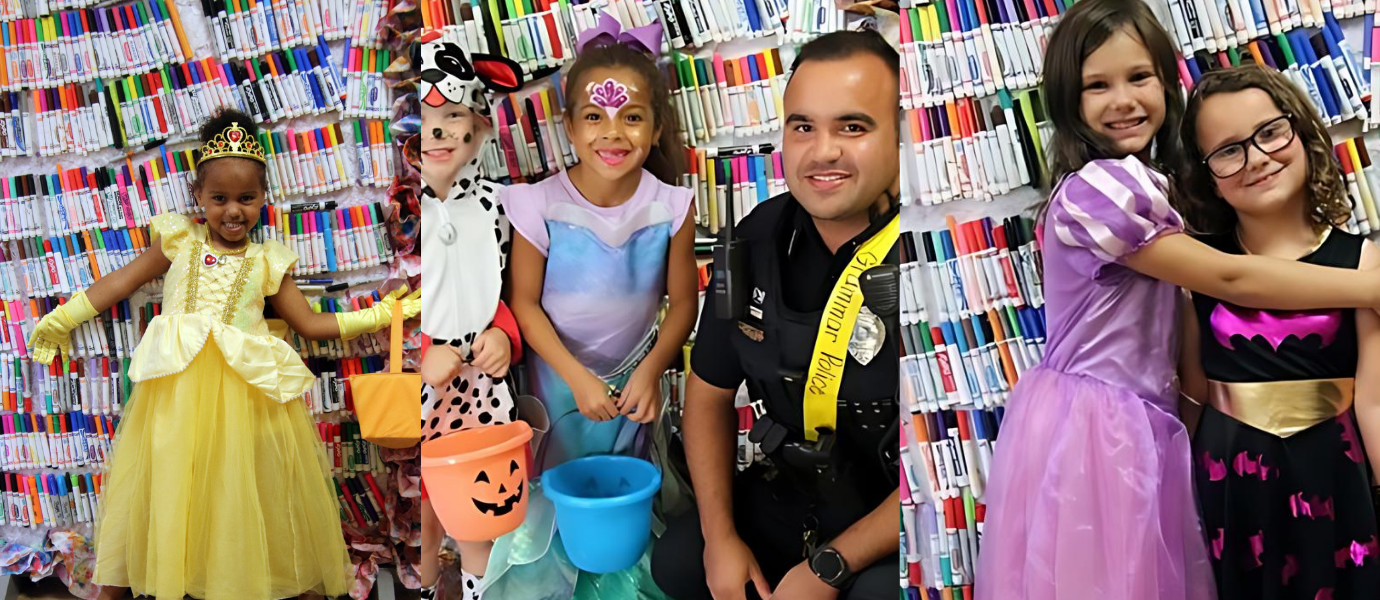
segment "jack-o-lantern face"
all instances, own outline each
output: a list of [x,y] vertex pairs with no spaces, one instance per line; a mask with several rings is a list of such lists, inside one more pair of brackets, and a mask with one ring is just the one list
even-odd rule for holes
[[[509,514],[521,502],[525,480],[518,474],[519,464],[513,459],[510,463],[506,484],[501,481],[497,484],[494,501],[487,502],[476,496],[471,500],[480,513],[487,514],[497,517]],[[475,479],[476,492],[482,492],[486,489],[481,487],[478,484],[494,484],[487,471],[480,470]],[[517,476],[516,485],[512,484],[515,476]],[[515,490],[509,495],[509,489]]]

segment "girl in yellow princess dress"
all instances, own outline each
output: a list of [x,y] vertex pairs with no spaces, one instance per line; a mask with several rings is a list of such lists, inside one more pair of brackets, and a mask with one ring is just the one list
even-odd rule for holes
[[267,302],[301,336],[310,340],[347,339],[388,327],[394,305],[401,302],[408,318],[420,312],[419,294],[396,290],[369,310],[334,314],[315,314],[288,273],[299,257],[276,240],[253,244],[248,236],[258,220],[267,193],[266,164],[253,121],[241,112],[224,111],[203,126],[193,194],[205,214],[205,225],[173,213],[155,217],[151,227],[152,246],[129,265],[100,280],[42,319],[29,340],[35,362],[50,363],[59,351],[70,353],[72,329],[166,272],[162,315],[154,318],[134,355],[128,376],[137,384],[118,430],[96,534],[97,563],[94,578],[104,599],[121,597],[126,589],[160,599],[259,600],[347,594],[352,575],[324,450],[301,396],[315,379],[291,346],[271,333],[262,313]]

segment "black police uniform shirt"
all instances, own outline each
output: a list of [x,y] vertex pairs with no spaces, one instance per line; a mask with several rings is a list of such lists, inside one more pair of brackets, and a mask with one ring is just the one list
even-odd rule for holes
[[[735,228],[736,237],[745,243],[746,252],[748,305],[739,321],[716,318],[713,301],[704,304],[692,353],[692,370],[704,381],[718,388],[737,389],[747,378],[782,388],[769,391],[752,389],[753,381],[748,381],[754,400],[762,399],[769,416],[789,429],[788,441],[803,441],[803,386],[797,386],[789,393],[777,372],[790,371],[803,382],[827,299],[858,247],[878,233],[896,214],[897,208],[874,218],[867,229],[831,253],[819,234],[810,216],[789,192],[757,206]],[[898,331],[889,329],[877,355],[865,366],[848,355],[838,397],[852,407],[870,412],[879,406],[887,423],[897,418],[895,399],[899,368]],[[858,471],[860,483],[867,489],[857,490],[870,502],[879,502],[894,489],[886,475],[878,451],[889,435],[892,447],[898,442],[894,430],[873,426],[865,429],[855,423],[843,406],[839,408],[837,445],[845,461]],[[899,265],[899,247],[893,247],[884,261]],[[790,397],[787,401],[771,402],[770,397]]]

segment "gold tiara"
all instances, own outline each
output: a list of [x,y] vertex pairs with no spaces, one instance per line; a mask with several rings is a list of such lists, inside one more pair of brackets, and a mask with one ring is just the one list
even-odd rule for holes
[[232,124],[201,147],[201,157],[199,163],[203,163],[214,158],[237,157],[252,159],[265,164],[264,150],[256,139],[237,123]]

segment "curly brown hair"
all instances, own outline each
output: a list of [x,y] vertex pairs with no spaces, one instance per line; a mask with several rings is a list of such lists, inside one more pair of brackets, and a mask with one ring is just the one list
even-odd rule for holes
[[1215,179],[1205,163],[1204,150],[1198,145],[1196,124],[1204,102],[1214,95],[1256,89],[1265,92],[1280,111],[1288,115],[1296,135],[1303,143],[1307,165],[1305,215],[1318,231],[1345,224],[1352,214],[1352,203],[1346,192],[1340,169],[1333,153],[1334,146],[1326,127],[1302,91],[1281,73],[1258,65],[1246,65],[1208,73],[1197,83],[1187,104],[1184,118],[1180,126],[1180,135],[1185,141],[1180,176],[1177,180],[1180,187],[1181,210],[1193,230],[1204,233],[1228,233],[1234,231],[1238,220],[1235,210],[1218,194]]

